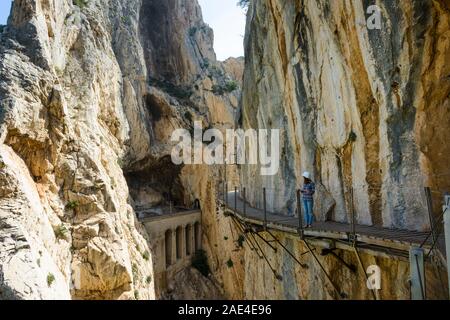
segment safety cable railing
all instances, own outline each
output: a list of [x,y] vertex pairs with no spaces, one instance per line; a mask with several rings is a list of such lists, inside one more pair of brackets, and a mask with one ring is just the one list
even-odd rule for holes
[[[289,199],[292,195],[292,191],[282,187],[277,187],[273,188],[263,187],[260,198],[257,192],[249,193],[246,186],[234,187],[234,204],[229,204],[229,195],[227,183],[225,182],[223,188],[223,200],[225,205],[230,208],[236,213],[238,213],[238,206],[237,202],[239,198],[242,203],[240,208],[243,219],[239,219],[233,215],[233,222],[242,224],[240,229],[245,233],[249,233],[250,237],[245,235],[247,241],[260,258],[265,260],[274,274],[276,278],[280,280],[281,276],[276,272],[259,243],[257,238],[264,242],[264,243],[276,252],[276,248],[266,239],[260,235],[261,231],[268,233],[276,243],[280,245],[296,262],[304,268],[308,266],[303,263],[275,237],[268,227],[269,219],[268,197],[272,202],[271,210],[270,214],[273,215],[274,207],[273,203],[286,203],[286,206],[281,206],[284,212],[288,214],[285,219],[281,219],[277,218],[276,222],[292,222],[296,215],[298,227],[298,234],[308,250],[300,255],[311,254],[340,298],[345,297],[345,294],[339,290],[322,264],[314,252],[304,235],[304,227],[302,213],[302,203],[300,190],[295,191],[295,202]],[[429,188],[425,188],[425,192],[426,206],[429,213],[430,225],[431,230],[421,245],[421,249],[427,243],[430,237],[432,237],[431,246],[424,260],[426,261],[431,254],[437,243],[441,232],[442,222],[445,210],[435,218],[433,214],[432,198],[431,193],[445,194],[441,192]],[[358,243],[356,225],[357,225],[356,214],[354,206],[354,188],[352,187],[347,191],[349,203],[348,206],[349,213],[347,214],[349,227],[348,236],[348,240],[353,246],[354,253],[367,281],[370,281],[358,250]],[[249,225],[247,212],[250,209],[262,210],[263,214],[263,221],[262,230],[254,231]],[[424,285],[420,277],[420,285],[423,299],[425,298]],[[419,197],[422,195],[418,189],[413,187],[408,187],[408,191],[415,189]],[[376,289],[370,289],[375,301],[377,298]],[[365,190],[382,190],[379,188],[369,187],[365,185]],[[250,206],[249,201],[253,203],[259,204],[262,209],[258,209],[258,206]],[[343,261],[343,264],[352,271],[352,267]],[[284,216],[277,215],[279,218]]]
[[[238,195],[239,199],[243,204],[243,213],[245,217],[249,208],[260,210],[263,214],[263,224],[266,229],[269,222],[268,215],[277,217],[276,222],[288,222],[292,223],[293,218],[298,218],[297,222],[299,231],[304,230],[303,222],[300,218],[299,211],[301,212],[302,204],[297,191],[282,187],[262,187],[259,192],[253,188],[249,190],[246,186],[234,187],[234,194]],[[416,204],[420,202],[425,210],[429,211],[430,229],[430,236],[426,239],[424,244],[428,243],[429,237],[432,237],[431,243],[435,243],[439,237],[439,232],[440,228],[436,226],[441,222],[443,214],[434,217],[430,194],[439,191],[428,188],[422,188],[406,187],[410,190],[416,191],[409,194],[411,198],[416,199],[424,198],[425,201],[418,201],[413,207],[420,207]],[[357,233],[356,230],[358,215],[354,207],[354,200],[355,196],[354,192],[355,188],[351,187],[343,194],[344,198],[343,207],[344,211],[341,215],[341,219],[340,224],[349,224],[349,229],[348,233],[350,242],[354,242]],[[223,192],[221,192],[221,198],[228,207],[233,208],[237,206],[237,197],[234,197],[234,203],[229,203],[229,190],[227,183],[223,183]],[[440,190],[439,194],[444,195],[445,191]],[[372,203],[370,200],[367,207],[370,208]]]

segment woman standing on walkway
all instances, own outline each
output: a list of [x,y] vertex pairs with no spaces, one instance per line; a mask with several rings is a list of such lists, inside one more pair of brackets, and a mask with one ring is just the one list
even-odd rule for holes
[[304,184],[302,189],[301,191],[302,195],[302,199],[305,215],[306,224],[306,228],[310,228],[312,227],[313,217],[313,213],[314,201],[313,196],[315,192],[315,185],[313,181],[311,179],[311,174],[308,172],[304,172],[303,175],[304,180]]

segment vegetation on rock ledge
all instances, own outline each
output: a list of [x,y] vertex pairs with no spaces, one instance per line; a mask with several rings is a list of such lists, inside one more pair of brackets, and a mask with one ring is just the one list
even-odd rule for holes
[[192,267],[193,267],[199,271],[202,275],[206,277],[208,276],[210,272],[210,268],[208,264],[206,253],[204,250],[198,250],[195,254],[192,261]]
[[84,8],[88,3],[88,1],[86,0],[73,0],[73,4],[81,8]]

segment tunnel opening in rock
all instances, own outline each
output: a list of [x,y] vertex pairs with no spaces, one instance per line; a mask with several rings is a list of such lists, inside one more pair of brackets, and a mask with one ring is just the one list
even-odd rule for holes
[[172,263],[172,232],[171,230],[167,230],[165,233],[165,252],[166,268],[170,266]]
[[183,244],[182,229],[180,225],[176,230],[176,256],[177,260],[180,260],[182,257],[182,250]]
[[191,238],[192,240],[192,227],[190,224],[186,226],[185,231],[185,235],[186,241],[185,239],[186,247],[186,254],[188,257],[191,253],[192,243]]
[[153,95],[147,94],[144,99],[145,99],[145,105],[151,116],[152,120],[157,121],[161,119],[163,112],[159,102],[158,101]]
[[131,199],[135,209],[138,215],[155,214],[170,214],[177,210],[177,208],[183,208],[187,205],[184,200],[184,188],[179,177],[183,166],[173,164],[169,155],[157,160],[148,160],[149,164],[143,168],[125,173],[125,177],[128,185]]

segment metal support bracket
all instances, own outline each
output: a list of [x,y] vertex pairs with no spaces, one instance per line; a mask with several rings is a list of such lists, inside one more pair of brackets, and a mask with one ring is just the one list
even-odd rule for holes
[[409,259],[410,265],[410,270],[411,292],[411,300],[426,300],[425,287],[424,250],[422,248],[412,247],[411,246]]

